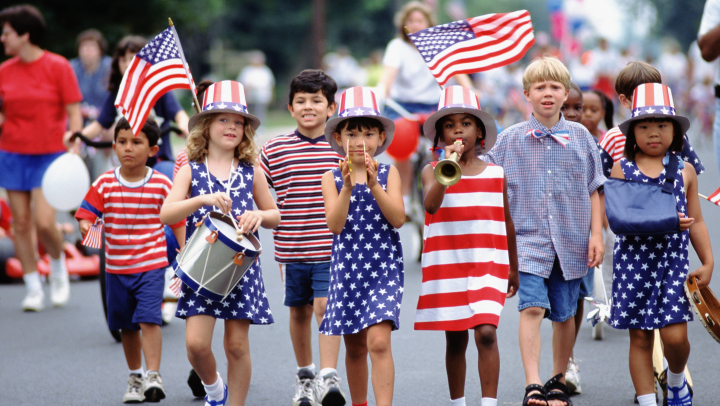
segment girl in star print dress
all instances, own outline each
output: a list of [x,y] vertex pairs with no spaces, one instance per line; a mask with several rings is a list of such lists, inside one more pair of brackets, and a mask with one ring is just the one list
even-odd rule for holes
[[[241,229],[257,234],[258,227],[273,228],[279,224],[280,216],[263,174],[256,162],[255,131],[260,124],[257,118],[247,113],[241,83],[223,80],[208,87],[203,103],[203,111],[190,119],[190,133],[186,146],[189,163],[178,171],[171,191],[161,211],[161,220],[166,223],[186,218],[186,239],[190,238],[197,225],[208,212],[216,211],[235,216]],[[229,296],[224,301],[214,301],[199,294],[183,283],[178,302],[177,316],[186,319],[186,343],[189,361],[203,382],[207,394],[206,401],[214,405],[243,405],[249,388],[251,369],[248,336],[249,324],[271,324],[273,319],[267,300],[259,259],[247,271]],[[225,319],[225,348],[228,361],[227,386],[222,381],[211,349],[213,329],[216,319]],[[253,201],[258,207],[253,211]]]
[[[688,277],[698,277],[698,286],[707,286],[712,275],[713,259],[707,229],[702,216],[697,191],[697,175],[692,165],[685,165],[677,155],[683,148],[683,135],[690,125],[687,118],[675,115],[669,90],[661,84],[643,84],[635,90],[635,104],[632,118],[619,126],[627,138],[624,157],[613,166],[611,177],[642,182],[663,184],[666,180],[666,166],[671,159],[678,160],[678,171],[674,183],[674,194],[680,219],[680,232],[659,236],[617,235],[613,255],[613,297],[610,324],[615,328],[630,329],[630,372],[640,404],[655,404],[652,354],[655,328],[659,330],[668,364],[668,405],[693,405],[683,372],[689,356],[690,346],[687,337],[687,322],[692,320],[692,313],[682,285]],[[689,268],[688,248],[691,242],[703,266],[694,271]]]
[[341,98],[339,117],[331,119],[326,126],[325,137],[336,152],[346,157],[339,167],[323,175],[322,185],[328,228],[334,234],[327,307],[319,332],[329,335],[345,335],[347,376],[353,405],[367,405],[368,352],[372,363],[373,387],[377,406],[392,404],[394,376],[394,366],[391,350],[391,331],[399,328],[399,316],[403,292],[404,276],[402,247],[397,229],[403,225],[405,218],[398,171],[394,166],[374,163],[372,157],[380,154],[390,144],[395,128],[391,120],[379,116],[372,91],[360,87],[347,89]]

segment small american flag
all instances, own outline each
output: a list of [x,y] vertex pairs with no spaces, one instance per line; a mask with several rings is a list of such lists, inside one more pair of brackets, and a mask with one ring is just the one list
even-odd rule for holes
[[171,281],[169,288],[175,295],[177,297],[179,297],[181,291],[182,281],[179,277],[175,276]]
[[409,36],[438,82],[442,87],[455,74],[480,72],[507,65],[520,59],[535,42],[530,15],[526,9],[510,13],[490,14],[464,20],[460,20],[419,31]]
[[115,101],[115,105],[130,123],[134,134],[138,134],[159,97],[172,89],[187,89],[195,92],[195,87],[191,77],[174,27],[169,27],[153,39],[138,52],[125,72]]
[[719,206],[720,206],[720,186],[719,188],[707,197],[707,200]]
[[91,248],[98,249],[102,249],[102,235],[103,223],[101,219],[97,219],[95,224],[91,225],[81,243],[83,245]]

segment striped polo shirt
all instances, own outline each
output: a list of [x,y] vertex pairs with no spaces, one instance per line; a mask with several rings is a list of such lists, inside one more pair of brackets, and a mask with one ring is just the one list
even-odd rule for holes
[[327,226],[322,193],[322,177],[324,173],[336,167],[341,157],[330,146],[324,137],[310,139],[296,131],[275,137],[262,146],[259,161],[268,181],[269,186],[275,189],[278,207],[281,215],[280,225],[273,231],[275,246],[275,260],[280,263],[310,263],[329,262],[331,257],[332,235]]

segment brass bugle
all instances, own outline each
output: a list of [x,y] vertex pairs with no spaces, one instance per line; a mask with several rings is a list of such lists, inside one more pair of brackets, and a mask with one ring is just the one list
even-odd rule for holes
[[[434,173],[435,179],[441,184],[445,186],[451,186],[457,183],[461,177],[461,169],[458,163],[459,156],[456,152],[452,152],[448,158],[442,160],[435,166]],[[462,145],[462,140],[457,140],[453,143],[456,145]]]

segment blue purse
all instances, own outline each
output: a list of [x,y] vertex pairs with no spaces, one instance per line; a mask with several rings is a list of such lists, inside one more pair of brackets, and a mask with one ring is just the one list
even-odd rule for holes
[[666,175],[664,184],[653,184],[614,178],[610,178],[604,183],[605,206],[610,229],[617,235],[659,235],[680,233],[680,224],[677,207],[677,201],[673,192],[675,179],[678,175],[678,158],[670,153],[668,161],[665,167]]

